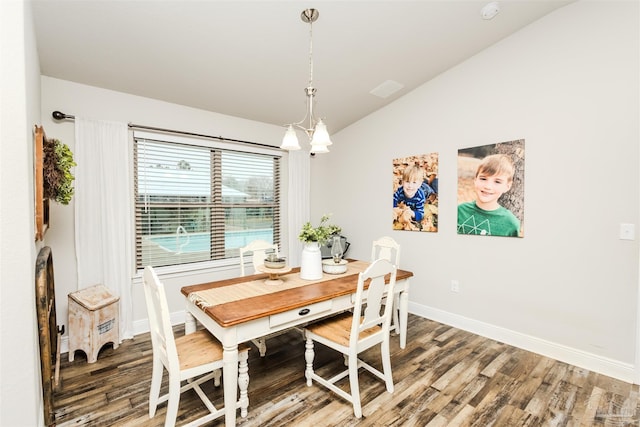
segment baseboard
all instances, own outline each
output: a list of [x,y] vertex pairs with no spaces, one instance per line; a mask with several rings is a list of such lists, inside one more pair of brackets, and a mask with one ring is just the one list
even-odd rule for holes
[[410,302],[409,307],[409,312],[416,315],[461,329],[482,336],[576,366],[630,383],[638,377],[633,364],[622,362],[538,338],[455,314],[430,307]]

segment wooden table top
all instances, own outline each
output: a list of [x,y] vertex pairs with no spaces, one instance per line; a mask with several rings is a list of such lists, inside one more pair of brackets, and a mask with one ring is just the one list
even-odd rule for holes
[[[355,293],[357,282],[358,273],[355,273],[320,282],[309,281],[309,285],[275,292],[259,296],[201,308],[222,327],[229,327],[253,320],[338,297]],[[268,278],[268,274],[264,273],[188,286],[181,288],[181,293],[188,298],[191,293],[219,287],[231,286],[235,284]],[[407,279],[413,276],[412,272],[398,269],[396,280],[398,281]],[[283,276],[299,274],[300,267],[295,267],[291,272]]]

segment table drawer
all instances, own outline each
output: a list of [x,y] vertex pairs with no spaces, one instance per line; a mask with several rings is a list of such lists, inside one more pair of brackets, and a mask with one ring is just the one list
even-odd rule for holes
[[333,301],[329,300],[309,305],[285,312],[271,315],[269,321],[270,327],[274,327],[286,324],[292,322],[300,323],[300,319],[310,318],[322,313],[331,311]]

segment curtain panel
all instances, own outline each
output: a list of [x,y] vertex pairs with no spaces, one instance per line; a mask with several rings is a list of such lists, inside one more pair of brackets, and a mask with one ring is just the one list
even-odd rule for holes
[[133,236],[132,231],[131,150],[127,123],[111,122],[75,117],[75,160],[77,164],[75,171],[75,244],[77,264],[78,290],[97,284],[102,284],[119,297],[120,311],[119,340],[133,338],[131,282],[134,270],[132,251]]
[[309,221],[310,213],[310,156],[308,151],[303,150],[289,152],[288,163],[288,230],[289,265],[296,266],[300,266],[301,254],[304,245],[299,241],[298,237],[304,223]]

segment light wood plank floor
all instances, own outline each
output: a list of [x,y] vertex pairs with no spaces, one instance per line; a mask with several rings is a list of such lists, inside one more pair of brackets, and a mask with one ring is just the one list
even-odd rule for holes
[[[431,427],[476,426],[640,426],[639,387],[410,314],[407,347],[400,350],[397,336],[392,337],[392,361],[395,390],[393,394],[387,393],[383,383],[364,370],[360,375],[363,415],[361,420],[354,418],[351,405],[320,386],[307,387],[304,378],[304,345],[300,332],[292,331],[268,340],[268,355],[261,359],[254,347],[250,353],[249,416],[238,419],[237,426],[427,426]],[[55,396],[56,421],[58,426],[162,426],[167,404],[160,406],[153,420],[148,418],[148,398],[152,351],[148,333],[126,341],[115,351],[109,344],[103,348],[95,364],[87,364],[83,353],[78,351],[74,362],[69,363],[66,353],[62,358],[59,389]],[[177,425],[183,424],[205,413],[205,408],[192,390],[182,395]],[[315,367],[322,375],[339,370],[343,362],[338,354],[317,345]],[[221,405],[222,390],[210,386],[205,390]],[[370,351],[364,357],[380,368],[378,351]],[[222,418],[210,423],[215,427],[225,424]],[[175,327],[177,335],[183,333],[183,327]],[[165,374],[163,392],[168,387]],[[348,391],[348,380],[343,385]]]

